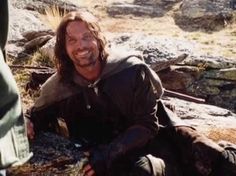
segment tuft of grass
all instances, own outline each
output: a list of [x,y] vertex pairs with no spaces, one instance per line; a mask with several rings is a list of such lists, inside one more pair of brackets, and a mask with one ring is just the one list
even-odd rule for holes
[[201,43],[207,45],[214,44],[214,40],[204,40],[206,41],[202,41]]
[[[31,74],[32,70],[22,69],[12,69],[15,79],[18,85],[19,90],[22,98],[22,103],[24,111],[28,109],[28,108],[32,106],[36,99],[39,95],[39,90],[27,90],[26,92],[27,82],[28,84],[31,77]],[[25,65],[39,67],[45,66],[46,67],[54,67],[54,63],[53,62],[49,57],[44,54],[39,50],[38,50],[31,56],[26,59],[21,61],[20,65]]]
[[227,49],[223,50],[223,51],[222,55],[229,58],[234,57],[236,56],[236,52],[234,48],[228,48],[230,49],[225,50]]
[[230,33],[232,36],[236,36],[236,29],[235,31],[231,31]]
[[54,5],[52,6],[51,6],[45,9],[45,15],[41,16],[41,18],[52,30],[56,31],[57,28],[62,18],[66,13],[66,11],[61,11],[58,6]]
[[31,63],[29,63],[30,65],[39,66],[54,67],[54,63],[48,56],[44,54],[39,50],[34,53],[29,61]]
[[200,32],[195,32],[190,35],[192,40],[200,40],[202,35]]

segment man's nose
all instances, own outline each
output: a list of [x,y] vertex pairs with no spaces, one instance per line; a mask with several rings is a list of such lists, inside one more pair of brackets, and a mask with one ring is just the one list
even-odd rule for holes
[[82,40],[77,40],[76,45],[77,49],[81,50],[85,48],[86,45],[84,41]]

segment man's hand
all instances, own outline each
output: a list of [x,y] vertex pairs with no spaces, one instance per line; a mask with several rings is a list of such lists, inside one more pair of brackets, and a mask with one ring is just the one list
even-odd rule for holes
[[95,176],[96,175],[95,172],[90,164],[89,164],[85,165],[85,167],[83,168],[83,172],[85,176]]
[[[96,175],[94,170],[90,164],[88,163],[84,165],[86,166],[83,167],[83,170],[84,176],[95,176]],[[90,153],[91,152],[88,151],[84,152],[84,155],[87,157],[91,156],[90,155]]]
[[27,135],[30,140],[34,139],[35,134],[34,130],[34,126],[32,122],[29,120],[31,119],[25,118],[26,120],[27,134]]

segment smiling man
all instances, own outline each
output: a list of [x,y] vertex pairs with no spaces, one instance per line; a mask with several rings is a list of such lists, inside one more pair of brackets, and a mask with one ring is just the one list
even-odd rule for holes
[[68,55],[72,61],[74,65],[76,70],[79,74],[84,76],[87,80],[89,80],[93,81],[97,79],[101,71],[101,64],[99,60],[99,44],[96,39],[88,29],[86,23],[81,21],[76,21],[69,23],[66,29],[66,48]]
[[57,71],[42,87],[41,94],[31,110],[30,119],[31,121],[28,126],[30,139],[34,137],[34,133],[43,130],[52,130],[56,129],[58,118],[63,118],[67,126],[70,138],[82,141],[89,157],[89,162],[83,167],[84,175],[89,176],[152,176],[203,175],[222,174],[221,170],[215,171],[223,158],[224,149],[209,139],[199,134],[193,129],[185,124],[168,109],[165,107],[160,99],[163,93],[163,88],[160,80],[156,73],[142,61],[140,56],[133,55],[119,50],[114,51],[106,49],[106,41],[102,34],[95,17],[91,14],[87,12],[69,12],[62,20],[58,28],[56,41],[55,52]]

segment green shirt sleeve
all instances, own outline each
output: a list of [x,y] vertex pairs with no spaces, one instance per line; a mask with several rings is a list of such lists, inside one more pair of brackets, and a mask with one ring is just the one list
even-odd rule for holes
[[3,51],[5,49],[5,45],[7,40],[8,33],[9,21],[9,16],[8,5],[8,1],[6,0],[1,0],[0,11],[0,25],[1,23],[0,28],[0,47]]
[[4,57],[3,53],[7,39],[8,29],[8,1],[6,0],[1,0],[0,11],[0,25],[1,23],[0,30],[0,137],[4,136],[11,127],[15,124],[17,120],[22,114],[21,106],[19,94],[17,86],[13,76],[9,68],[5,62],[4,61]]
[[0,137],[4,136],[8,130],[12,127],[22,114],[20,99],[19,94],[16,83],[12,74],[9,68],[4,61],[2,52],[0,49]]
[[6,64],[4,60],[5,46],[7,41],[8,27],[8,0],[1,0],[0,7],[0,68],[0,170],[8,167],[25,163],[33,155],[29,153],[29,145],[28,140],[26,135],[26,131],[24,119],[21,106],[21,102],[19,92],[17,86],[11,71],[7,64]]

